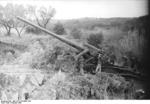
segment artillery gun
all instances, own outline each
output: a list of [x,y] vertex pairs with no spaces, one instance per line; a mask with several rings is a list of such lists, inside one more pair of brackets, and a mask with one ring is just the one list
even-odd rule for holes
[[87,43],[85,43],[82,45],[80,45],[77,43],[70,41],[67,39],[61,36],[60,36],[53,32],[49,31],[46,29],[34,24],[29,21],[24,19],[24,18],[18,16],[17,19],[18,19],[34,27],[39,29],[48,34],[61,41],[67,44],[76,49],[80,52],[76,57],[77,59],[81,56],[89,52],[90,52],[89,49],[89,48],[95,52],[98,53],[102,53],[102,51],[94,46]]
[[[39,29],[48,34],[61,41],[65,43],[78,50],[79,52],[79,54],[77,54],[76,59],[77,60],[82,56],[86,56],[86,60],[85,60],[86,62],[94,58],[98,58],[97,57],[98,54],[102,54],[103,56],[103,50],[99,49],[96,47],[87,43],[85,43],[81,45],[80,45],[77,43],[70,41],[67,39],[61,36],[60,36],[53,32],[49,31],[46,29],[34,24],[29,21],[24,19],[24,18],[18,16],[17,19],[19,19],[19,20],[24,22],[34,27]],[[139,73],[136,73],[132,71],[129,71],[127,67],[121,67],[113,65],[104,65],[103,64],[102,69],[108,68],[107,69],[115,70],[116,73],[116,70],[118,74],[118,72],[121,73],[126,73],[126,77],[127,76],[129,75],[129,77],[139,77],[143,76]],[[92,54],[93,52],[97,54]],[[124,76],[125,74],[123,74]]]

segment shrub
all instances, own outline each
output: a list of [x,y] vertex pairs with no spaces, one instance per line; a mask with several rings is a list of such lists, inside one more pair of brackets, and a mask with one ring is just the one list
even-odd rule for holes
[[18,82],[18,79],[14,76],[10,76],[6,74],[2,73],[0,73],[0,88],[3,89],[10,87],[11,87],[15,86],[15,88]]
[[65,32],[65,28],[63,26],[59,21],[58,23],[56,23],[53,29],[54,32],[59,35],[63,35]]
[[80,30],[76,28],[75,28],[71,30],[71,35],[72,35],[74,39],[80,39],[82,34]]
[[26,32],[29,33],[40,34],[42,31],[40,29],[29,26],[27,27],[26,28]]
[[103,33],[101,32],[97,33],[95,33],[89,34],[91,35],[87,38],[87,42],[92,45],[98,48],[100,48],[99,45],[102,44],[103,40],[104,40]]
[[73,71],[74,65],[74,60],[72,58],[74,57],[70,54],[74,53],[70,51],[70,50],[62,48],[63,47],[57,46],[53,46],[52,48],[48,48],[42,52],[39,51],[41,50],[37,50],[37,52],[34,52],[34,56],[31,63],[30,64],[31,67],[36,69],[40,69],[50,71],[58,71],[61,67],[61,71],[62,70],[66,72],[68,72]]
[[107,56],[111,56],[111,54],[115,56],[116,57],[115,61],[116,65],[122,66],[126,66],[137,69],[140,69],[136,71],[140,71],[144,65],[144,61],[142,61],[143,55],[144,55],[144,51],[146,47],[144,46],[147,46],[144,30],[143,29],[141,33],[139,29],[134,29],[129,31],[127,32],[129,33],[122,32],[122,34],[118,32],[118,34],[114,35],[113,35],[108,39],[106,45],[107,43],[107,46],[103,46],[103,50],[105,47],[105,51],[107,54]]
[[124,36],[123,39],[122,39],[118,42],[120,42],[120,46],[123,47],[121,48],[127,52],[131,52],[137,56],[139,56],[137,57],[141,56],[145,47],[146,42],[145,39],[144,34],[139,34],[139,30],[133,30],[135,31],[130,31],[129,30],[128,35]]

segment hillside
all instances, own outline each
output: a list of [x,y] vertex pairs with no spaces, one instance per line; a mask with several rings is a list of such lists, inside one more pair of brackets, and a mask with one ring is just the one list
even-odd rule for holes
[[90,29],[94,29],[96,27],[104,28],[109,27],[120,27],[120,26],[124,28],[126,27],[127,28],[130,26],[134,25],[134,26],[136,25],[143,26],[146,22],[148,18],[148,16],[141,16],[143,17],[129,18],[82,18],[78,19],[66,20],[61,20],[59,21],[63,23],[65,28],[70,29],[75,28]]

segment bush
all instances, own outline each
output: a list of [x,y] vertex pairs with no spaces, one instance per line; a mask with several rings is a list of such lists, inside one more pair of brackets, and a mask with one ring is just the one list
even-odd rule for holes
[[[1,87],[0,92],[2,88],[3,89],[10,87],[14,87],[15,86],[16,88],[18,81],[17,77],[8,75],[3,73],[0,73],[0,89]],[[1,99],[1,98],[0,97],[0,99]]]
[[[37,52],[34,52],[34,57],[32,58],[32,62],[30,64],[31,67],[35,69],[40,69],[48,71],[53,71],[53,72],[57,71],[61,68],[62,71],[69,72],[73,71],[74,67],[73,53],[71,50],[62,48],[63,47],[57,46],[53,46],[52,48],[48,48],[42,52],[39,51],[41,50],[37,50]],[[33,50],[35,50],[34,48]]]
[[[59,80],[58,77],[60,76],[56,76],[56,78],[53,78],[58,80],[50,80],[54,82],[59,82],[59,83],[54,85],[58,86],[54,88],[57,88],[57,99],[114,99],[118,98],[119,99],[123,99],[125,94],[124,91],[129,89],[128,86],[128,82],[123,78],[116,75],[104,73],[100,73],[102,74],[91,75],[87,74],[86,76],[74,75],[70,74],[68,77],[67,74],[64,80],[61,79],[63,79],[62,74]],[[131,92],[130,92],[126,94],[129,95],[130,95]],[[112,88],[114,89],[111,89]],[[115,95],[117,96],[114,96]]]
[[65,29],[61,23],[59,22],[57,23],[56,23],[53,29],[53,30],[56,34],[61,35],[65,34]]
[[82,34],[80,30],[76,28],[75,28],[71,30],[71,35],[72,35],[74,39],[80,39]]
[[29,33],[40,34],[42,31],[40,29],[29,26],[27,27],[26,28],[26,32]]
[[99,46],[103,41],[104,40],[103,33],[101,32],[99,33],[95,33],[89,34],[91,35],[87,38],[87,42],[92,45],[98,48],[101,48]]

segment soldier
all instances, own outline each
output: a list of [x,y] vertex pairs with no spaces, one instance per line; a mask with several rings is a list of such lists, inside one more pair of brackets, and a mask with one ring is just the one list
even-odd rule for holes
[[76,63],[77,72],[79,72],[82,76],[84,73],[84,68],[83,70],[84,64],[84,59],[85,58],[82,57],[78,58],[78,59]]
[[98,55],[98,61],[96,69],[95,73],[96,72],[97,74],[97,72],[101,73],[102,60],[102,54],[100,52]]

